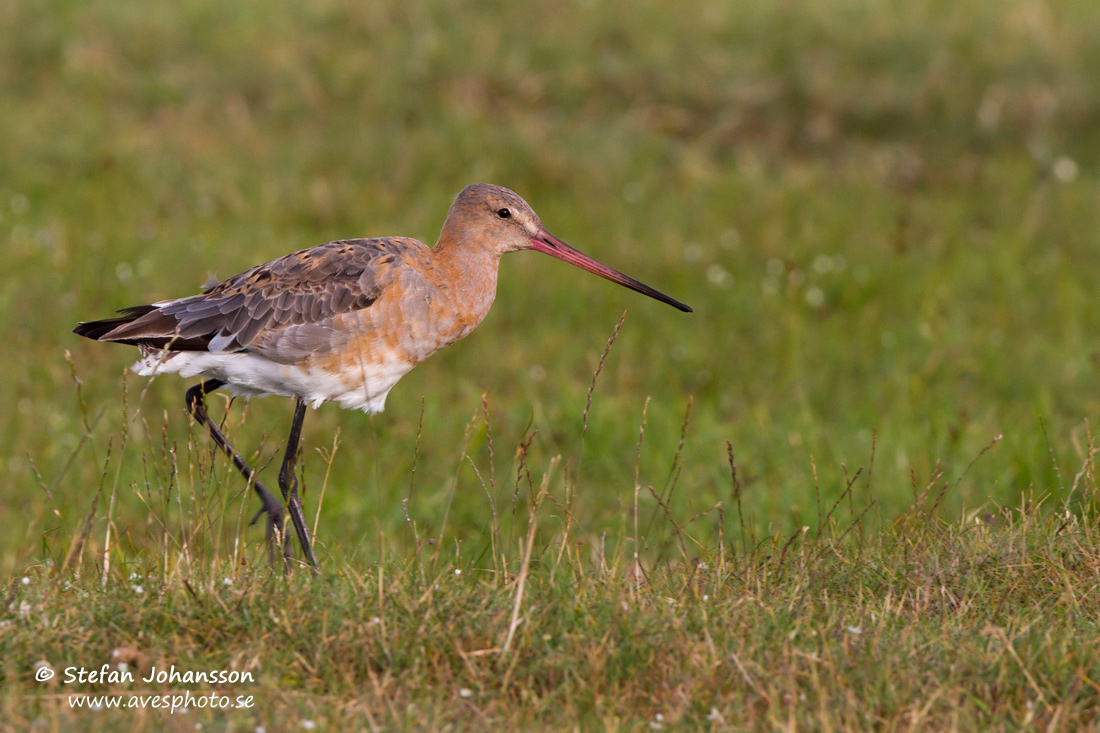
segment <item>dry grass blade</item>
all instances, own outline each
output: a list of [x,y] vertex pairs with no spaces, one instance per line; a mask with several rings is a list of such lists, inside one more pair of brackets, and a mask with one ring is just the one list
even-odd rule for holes
[[[741,500],[741,486],[738,476],[732,445],[729,441],[726,441],[728,463],[730,470],[733,496],[737,509],[741,537],[742,539],[742,551],[748,555],[748,545],[749,537],[746,530]],[[754,538],[752,544],[755,545]]]
[[[823,524],[828,525],[840,504],[846,496],[850,498],[854,484],[863,470],[861,466],[851,478],[846,480],[846,485],[840,496],[836,500],[823,520]],[[817,534],[820,539],[822,531],[820,526]]]
[[532,431],[518,447],[516,452],[517,458],[517,467],[514,491],[512,499],[512,515],[514,516],[518,502],[520,485],[523,478],[526,477],[529,492],[533,493],[533,483],[531,478],[530,471],[527,461],[528,453],[534,440],[537,435],[537,431]]
[[107,446],[107,454],[104,463],[99,486],[93,496],[90,509],[87,515],[81,532],[76,542],[71,544],[68,552],[61,566],[61,572],[67,570],[75,557],[76,561],[75,567],[77,577],[80,576],[81,559],[84,547],[95,517],[98,503],[106,478],[111,456],[112,443],[109,439]]
[[612,333],[607,342],[604,350],[593,373],[592,380],[587,392],[586,405],[582,415],[582,451],[583,449],[583,439],[587,432],[587,420],[597,380],[602,370],[605,361],[612,347],[625,320],[627,311],[624,310],[619,320],[613,329]]
[[[334,432],[331,450],[325,451],[318,447],[318,452],[321,454],[326,466],[325,472],[317,503],[314,522],[311,533],[315,545],[319,546],[318,531],[320,516],[334,461],[339,448],[340,436],[341,432],[338,426]],[[414,461],[413,472],[415,472],[415,459]]]
[[[515,633],[521,622],[521,611],[527,579],[530,568],[530,562],[534,547],[534,541],[537,530],[537,512],[543,496],[547,495],[550,477],[560,461],[560,456],[556,456],[551,460],[550,467],[544,475],[541,484],[530,505],[529,522],[525,547],[519,574],[516,581],[515,595],[512,613],[502,650],[502,654],[507,654],[511,649]],[[510,667],[502,687],[507,688],[507,682],[513,667]]]
[[648,490],[657,503],[658,507],[663,511],[666,517],[673,526],[682,556],[686,561],[689,557],[684,539],[685,535],[695,544],[701,548],[704,547],[696,539],[686,534],[676,521],[674,516],[669,508],[652,486],[647,486]]
[[[665,504],[670,503],[683,467],[681,460],[682,453],[686,440],[686,436],[690,421],[691,413],[695,398],[689,397],[681,425],[679,441],[673,457],[665,487],[663,491]],[[657,509],[655,508],[646,529],[647,534],[651,530],[657,515]]]

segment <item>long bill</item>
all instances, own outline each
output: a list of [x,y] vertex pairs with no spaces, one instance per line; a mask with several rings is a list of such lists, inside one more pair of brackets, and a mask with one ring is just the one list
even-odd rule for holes
[[689,306],[603,264],[571,247],[552,235],[543,228],[532,240],[532,249],[552,256],[579,267],[618,284],[672,306],[683,312],[693,312]]

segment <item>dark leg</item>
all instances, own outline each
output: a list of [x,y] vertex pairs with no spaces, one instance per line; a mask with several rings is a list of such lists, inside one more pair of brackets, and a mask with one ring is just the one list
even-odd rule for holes
[[226,384],[219,380],[207,379],[187,390],[186,401],[188,411],[200,425],[205,427],[214,441],[231,459],[235,466],[253,487],[260,499],[262,507],[251,523],[255,522],[263,512],[268,515],[267,530],[267,539],[270,559],[274,563],[274,547],[283,538],[284,506],[264,485],[259,479],[254,470],[233,447],[221,431],[209,418],[205,411],[204,398],[206,394]]
[[[310,542],[309,532],[306,525],[297,491],[298,482],[294,472],[303,420],[306,408],[303,398],[297,398],[294,416],[279,477],[279,484],[306,560],[315,570],[318,566]],[[289,537],[284,537],[284,556],[289,559],[290,555]]]

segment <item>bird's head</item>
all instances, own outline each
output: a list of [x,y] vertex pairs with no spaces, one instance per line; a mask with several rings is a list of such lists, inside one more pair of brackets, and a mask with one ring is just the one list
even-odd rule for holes
[[542,230],[542,225],[536,213],[519,195],[505,188],[489,184],[474,184],[463,189],[452,205],[445,230],[465,247],[479,247],[499,256],[504,253],[531,248],[531,242]]
[[562,260],[686,312],[691,312],[691,308],[676,300],[603,264],[571,247],[547,231],[534,211],[519,195],[508,189],[490,184],[473,184],[463,189],[452,206],[444,226],[444,235],[460,246],[485,248],[497,256],[509,252],[532,249]]

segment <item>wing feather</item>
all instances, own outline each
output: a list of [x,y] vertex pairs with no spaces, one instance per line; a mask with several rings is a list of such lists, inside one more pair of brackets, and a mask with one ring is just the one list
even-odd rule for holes
[[337,347],[340,338],[331,325],[335,316],[370,307],[396,278],[407,254],[411,259],[429,248],[419,242],[404,237],[337,241],[295,252],[236,275],[195,296],[122,310],[123,317],[80,325],[77,332],[98,339],[173,350],[209,350],[215,338],[218,351],[244,351],[258,346],[260,340],[270,343],[273,330],[296,329],[292,340],[320,350]]

